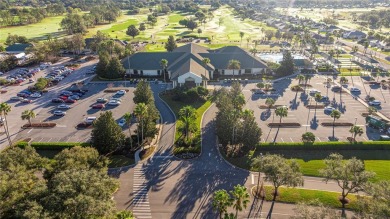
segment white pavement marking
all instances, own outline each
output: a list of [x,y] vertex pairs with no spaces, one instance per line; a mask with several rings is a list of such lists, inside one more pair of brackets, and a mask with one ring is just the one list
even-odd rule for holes
[[318,136],[317,139],[320,141],[318,142],[322,142],[320,138]]
[[[137,219],[148,218],[152,218],[151,213],[148,195],[148,190],[145,177],[145,173],[143,170],[141,165],[139,165],[134,168],[133,183],[133,210],[132,208],[134,215]],[[157,158],[162,157],[165,159],[167,157],[172,157],[170,156],[156,156]]]
[[291,142],[294,142],[292,138],[290,137]]
[[27,133],[30,133],[33,129],[34,128],[30,129]]
[[302,125],[302,127],[309,127],[311,125]]
[[282,142],[284,142],[283,138],[281,138]]
[[251,174],[251,181],[253,185],[254,183],[254,176],[255,175]]
[[364,136],[363,135],[363,139],[366,141],[368,141]]

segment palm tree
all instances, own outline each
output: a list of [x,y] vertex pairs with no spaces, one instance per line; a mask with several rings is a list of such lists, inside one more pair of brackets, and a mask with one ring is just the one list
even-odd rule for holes
[[352,132],[353,138],[354,143],[356,141],[356,137],[357,135],[361,136],[364,133],[363,128],[355,125],[354,126],[353,125],[349,131],[351,134]]
[[243,32],[241,32],[239,33],[241,40],[240,46],[241,45],[242,41],[243,36],[244,38],[245,33]]
[[262,82],[257,83],[256,85],[259,89],[263,89],[265,86],[266,85]]
[[203,58],[202,61],[202,63],[205,69],[205,77],[207,73],[207,66],[210,62],[210,59],[208,58]]
[[368,110],[369,115],[371,115],[376,112],[377,112],[377,109],[375,107],[371,106],[370,107],[369,105]]
[[187,140],[187,142],[190,134],[191,126],[193,126],[195,122],[196,118],[196,109],[191,106],[186,106],[179,110],[179,119],[183,124],[186,137]]
[[213,205],[213,209],[217,211],[219,215],[219,219],[223,219],[222,218],[225,213],[227,213],[227,208],[232,205],[232,201],[233,201],[230,196],[226,190],[222,189],[223,190],[219,190],[214,193],[212,205]]
[[26,110],[22,112],[21,117],[22,120],[28,120],[30,127],[31,125],[31,119],[35,118],[36,116],[36,115],[33,110]]
[[235,216],[236,219],[239,211],[241,211],[246,208],[248,203],[249,203],[249,198],[250,196],[245,186],[238,185],[236,186],[235,186],[233,191],[231,191],[231,194],[233,198],[233,209],[237,210],[236,211]]
[[283,117],[287,117],[288,113],[288,111],[287,107],[283,106],[280,107],[279,107],[275,110],[275,114],[280,117],[280,125]]
[[238,69],[237,70],[241,68],[241,63],[237,60],[231,59],[233,60],[230,60],[228,65],[228,69],[232,69],[233,71],[233,79],[234,77],[234,70]]
[[304,79],[305,81],[305,76],[303,74],[299,74],[299,76],[298,74],[296,79],[298,80],[298,85],[300,85],[300,84]]
[[364,44],[364,55],[365,55],[369,46],[369,42],[367,41],[365,41]]
[[256,48],[252,48],[251,50],[250,48],[250,53],[254,56],[255,56],[257,52],[258,52]]
[[132,144],[133,142],[131,130],[131,122],[133,117],[132,113],[128,112],[126,113],[125,113],[123,117],[125,120],[128,127],[129,133],[130,142],[131,146],[131,151],[133,148],[133,144]]
[[335,131],[334,133],[335,129],[335,120],[340,118],[341,117],[341,113],[337,110],[333,110],[330,115],[333,119],[333,140],[335,137]]
[[249,37],[246,38],[247,42],[247,47],[248,49],[249,45],[251,38]]
[[314,97],[316,103],[315,114],[316,116],[316,111],[318,102],[321,101],[322,97],[322,95],[320,93],[316,93]]
[[164,82],[166,82],[166,69],[168,65],[168,60],[164,59],[163,58],[160,62],[160,66],[162,67],[163,71]]
[[275,103],[275,100],[272,98],[267,98],[265,102],[265,103],[268,107],[269,112],[271,108]]
[[[138,119],[141,124],[141,141],[143,141],[144,137],[143,128],[144,130],[144,122],[145,116],[148,110],[148,106],[144,103],[138,103],[135,107],[135,108],[134,112]],[[142,142],[141,143],[142,145]]]
[[7,119],[6,117],[11,110],[11,106],[4,102],[0,104],[0,115],[4,117],[4,129],[7,136],[7,138],[9,142],[9,146],[11,146],[12,145],[9,132],[8,126]]

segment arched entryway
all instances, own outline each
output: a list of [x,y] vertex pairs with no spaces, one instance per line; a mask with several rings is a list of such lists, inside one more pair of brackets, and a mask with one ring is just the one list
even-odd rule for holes
[[187,77],[185,80],[185,86],[190,87],[195,87],[196,86],[195,79],[191,77]]

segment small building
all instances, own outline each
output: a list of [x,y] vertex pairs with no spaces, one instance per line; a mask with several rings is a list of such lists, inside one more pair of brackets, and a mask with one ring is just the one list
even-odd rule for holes
[[[162,78],[166,77],[172,81],[174,87],[189,84],[196,86],[206,86],[208,80],[222,78],[233,77],[242,77],[258,75],[266,73],[268,68],[265,62],[257,57],[253,56],[244,50],[236,46],[229,46],[214,50],[210,50],[206,48],[193,43],[190,43],[177,48],[171,52],[140,52],[125,58],[121,61],[127,73],[131,77],[157,77]],[[238,60],[240,63],[240,69],[228,69],[229,60]],[[161,67],[160,62],[163,58],[169,62],[166,70]],[[207,57],[211,62],[205,66],[202,61]]]
[[364,32],[356,30],[352,30],[354,31],[348,31],[343,34],[343,38],[350,39],[359,39],[366,38],[367,35]]

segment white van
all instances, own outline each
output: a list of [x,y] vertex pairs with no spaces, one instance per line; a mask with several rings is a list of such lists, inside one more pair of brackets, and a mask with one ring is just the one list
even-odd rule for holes
[[92,124],[96,119],[96,117],[88,117],[85,119],[85,123],[90,124]]

